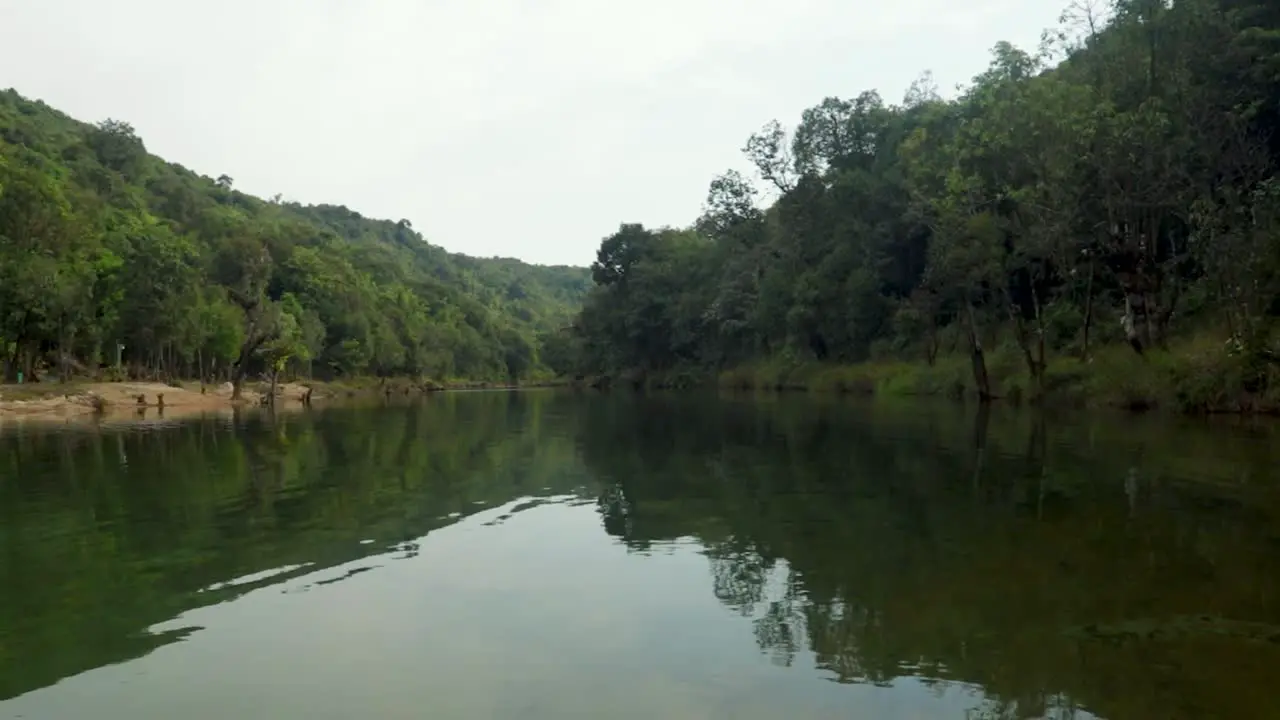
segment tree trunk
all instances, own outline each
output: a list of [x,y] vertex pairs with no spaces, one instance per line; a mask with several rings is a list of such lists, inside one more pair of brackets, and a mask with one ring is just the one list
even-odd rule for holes
[[242,388],[244,379],[246,372],[246,364],[243,362],[238,362],[232,367],[231,377],[231,381],[233,388],[231,399],[233,402],[242,399]]
[[968,335],[970,347],[970,354],[973,374],[980,401],[984,403],[989,402],[992,398],[988,371],[985,362],[985,355],[977,331],[973,308],[971,302],[966,298],[965,306],[968,323]]
[[17,373],[23,369],[21,363],[21,350],[23,343],[23,338],[20,333],[13,344],[13,349],[10,357],[6,359],[6,379],[16,381],[17,377]]
[[1090,332],[1093,314],[1093,303],[1094,295],[1093,291],[1095,272],[1095,263],[1091,255],[1090,259],[1089,272],[1086,288],[1085,308],[1083,328],[1083,344],[1081,356],[1081,362],[1087,362],[1089,358]]
[[939,348],[938,333],[938,327],[936,315],[932,308],[929,310],[929,317],[927,334],[926,339],[926,358],[928,367],[934,367],[936,362]]
[[34,373],[34,353],[31,349],[29,343],[21,349],[20,369],[23,371],[25,379],[29,382],[37,380]]
[[1142,305],[1144,310],[1143,315],[1143,331],[1142,335],[1144,346],[1151,347],[1156,344],[1157,336],[1153,319],[1153,313],[1152,300],[1149,294],[1144,293]]
[[1027,449],[1027,466],[1033,468],[1037,481],[1037,520],[1043,519],[1046,477],[1047,451],[1048,446],[1046,425],[1043,411],[1035,411],[1032,421],[1032,426]]
[[252,325],[248,337],[242,346],[238,357],[231,370],[231,380],[233,387],[232,401],[241,399],[242,387],[247,370],[248,363],[254,354],[268,338],[264,335],[255,335]]
[[64,320],[60,317],[59,321],[58,342],[56,350],[57,363],[59,378],[62,383],[67,383],[69,380],[67,369],[68,365],[66,359],[66,354],[68,349],[68,345]]
[[1037,395],[1042,396],[1044,392],[1044,383],[1047,366],[1045,332],[1043,312],[1038,296],[1033,285],[1032,292],[1032,298],[1036,324],[1036,340],[1035,344],[1037,355],[1035,360],[1037,373],[1035,378],[1037,386]]
[[[1033,385],[1033,395],[1039,397],[1043,391],[1043,344],[1040,345],[1040,356],[1037,360],[1024,320],[1021,315],[1020,309],[1015,306],[1012,296],[1006,287],[1005,292],[1006,308],[1014,327],[1016,339],[1024,357]],[[1039,304],[1035,299],[1033,290],[1033,302],[1035,302],[1037,319],[1039,322]]]
[[1141,356],[1144,352],[1144,344],[1139,336],[1133,303],[1130,295],[1126,294],[1125,305],[1125,312],[1122,320],[1122,324],[1127,340],[1133,349]]
[[1181,282],[1177,274],[1177,267],[1169,275],[1169,280],[1172,286],[1168,298],[1163,302],[1159,312],[1155,319],[1155,342],[1162,348],[1167,348],[1169,330],[1181,293]]

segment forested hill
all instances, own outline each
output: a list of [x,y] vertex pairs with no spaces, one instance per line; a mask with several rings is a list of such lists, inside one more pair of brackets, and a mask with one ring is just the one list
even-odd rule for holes
[[540,338],[570,322],[591,282],[585,268],[533,266],[515,260],[470,258],[426,243],[407,221],[370,220],[342,206],[308,206],[253,197],[235,190],[231,177],[208,178],[149,154],[130,124],[112,120],[87,125],[11,90],[0,92],[0,357],[6,377],[37,372],[100,373],[103,369],[162,377],[230,376],[287,368],[327,377],[372,374],[437,378],[503,379],[541,372]]
[[687,230],[626,225],[600,245],[589,302],[556,354],[569,370],[585,373],[722,368],[774,357],[798,362],[906,359],[930,366],[954,353],[971,389],[993,394],[985,366],[995,356],[1012,363],[1032,390],[1069,357],[1074,367],[1103,351],[1153,359],[1192,335],[1211,336],[1196,361],[1233,363],[1234,380],[1250,393],[1275,374],[1272,325],[1280,306],[1280,187],[1273,178],[1280,154],[1280,5],[1262,0],[1079,0],[1035,53],[999,43],[990,64],[953,100],[941,100],[925,75],[898,104],[887,103],[875,92],[821,99],[792,128],[773,121],[744,143],[757,180],[730,171],[712,181],[702,217]]

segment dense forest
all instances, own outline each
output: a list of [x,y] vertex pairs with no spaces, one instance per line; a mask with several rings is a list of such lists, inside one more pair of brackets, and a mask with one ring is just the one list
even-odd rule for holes
[[408,221],[372,220],[344,207],[263,200],[235,190],[230,176],[206,177],[151,155],[129,123],[111,119],[89,126],[10,90],[0,92],[0,357],[6,379],[73,376],[230,379],[238,385],[248,374],[287,371],[318,377],[366,375],[483,379],[520,379],[546,370],[539,351],[542,337],[568,323],[591,283],[582,268],[533,266],[513,260],[472,258],[447,252],[424,241]]
[[742,147],[757,177],[729,171],[712,180],[702,216],[689,228],[651,228],[628,223],[602,242],[592,272],[595,285],[572,328],[560,333],[549,356],[563,373],[679,376],[767,362],[828,365],[889,361],[929,367],[951,362],[967,393],[997,397],[1014,381],[1034,396],[1105,354],[1124,356],[1124,376],[1167,371],[1216,383],[1185,403],[1262,393],[1277,374],[1274,328],[1280,300],[1280,187],[1273,176],[1280,148],[1280,6],[1259,0],[1080,0],[1032,52],[1000,42],[988,67],[952,99],[942,99],[927,73],[894,105],[874,91],[825,99],[804,111],[794,128],[770,121]]

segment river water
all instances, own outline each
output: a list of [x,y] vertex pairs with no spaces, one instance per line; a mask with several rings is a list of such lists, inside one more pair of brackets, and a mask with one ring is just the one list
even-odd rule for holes
[[1092,718],[1280,718],[1280,446],[1272,425],[978,409],[973,405],[864,403],[812,397],[650,396],[534,392],[441,394],[410,404],[166,423],[6,427],[0,434],[0,718],[71,720],[413,718]]

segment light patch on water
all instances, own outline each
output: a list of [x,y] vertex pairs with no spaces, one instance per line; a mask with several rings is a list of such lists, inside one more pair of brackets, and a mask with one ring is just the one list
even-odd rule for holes
[[313,565],[313,562],[288,565],[242,576],[229,580],[212,584],[200,590],[200,592],[212,592],[236,586],[254,583],[279,575],[295,571]]

